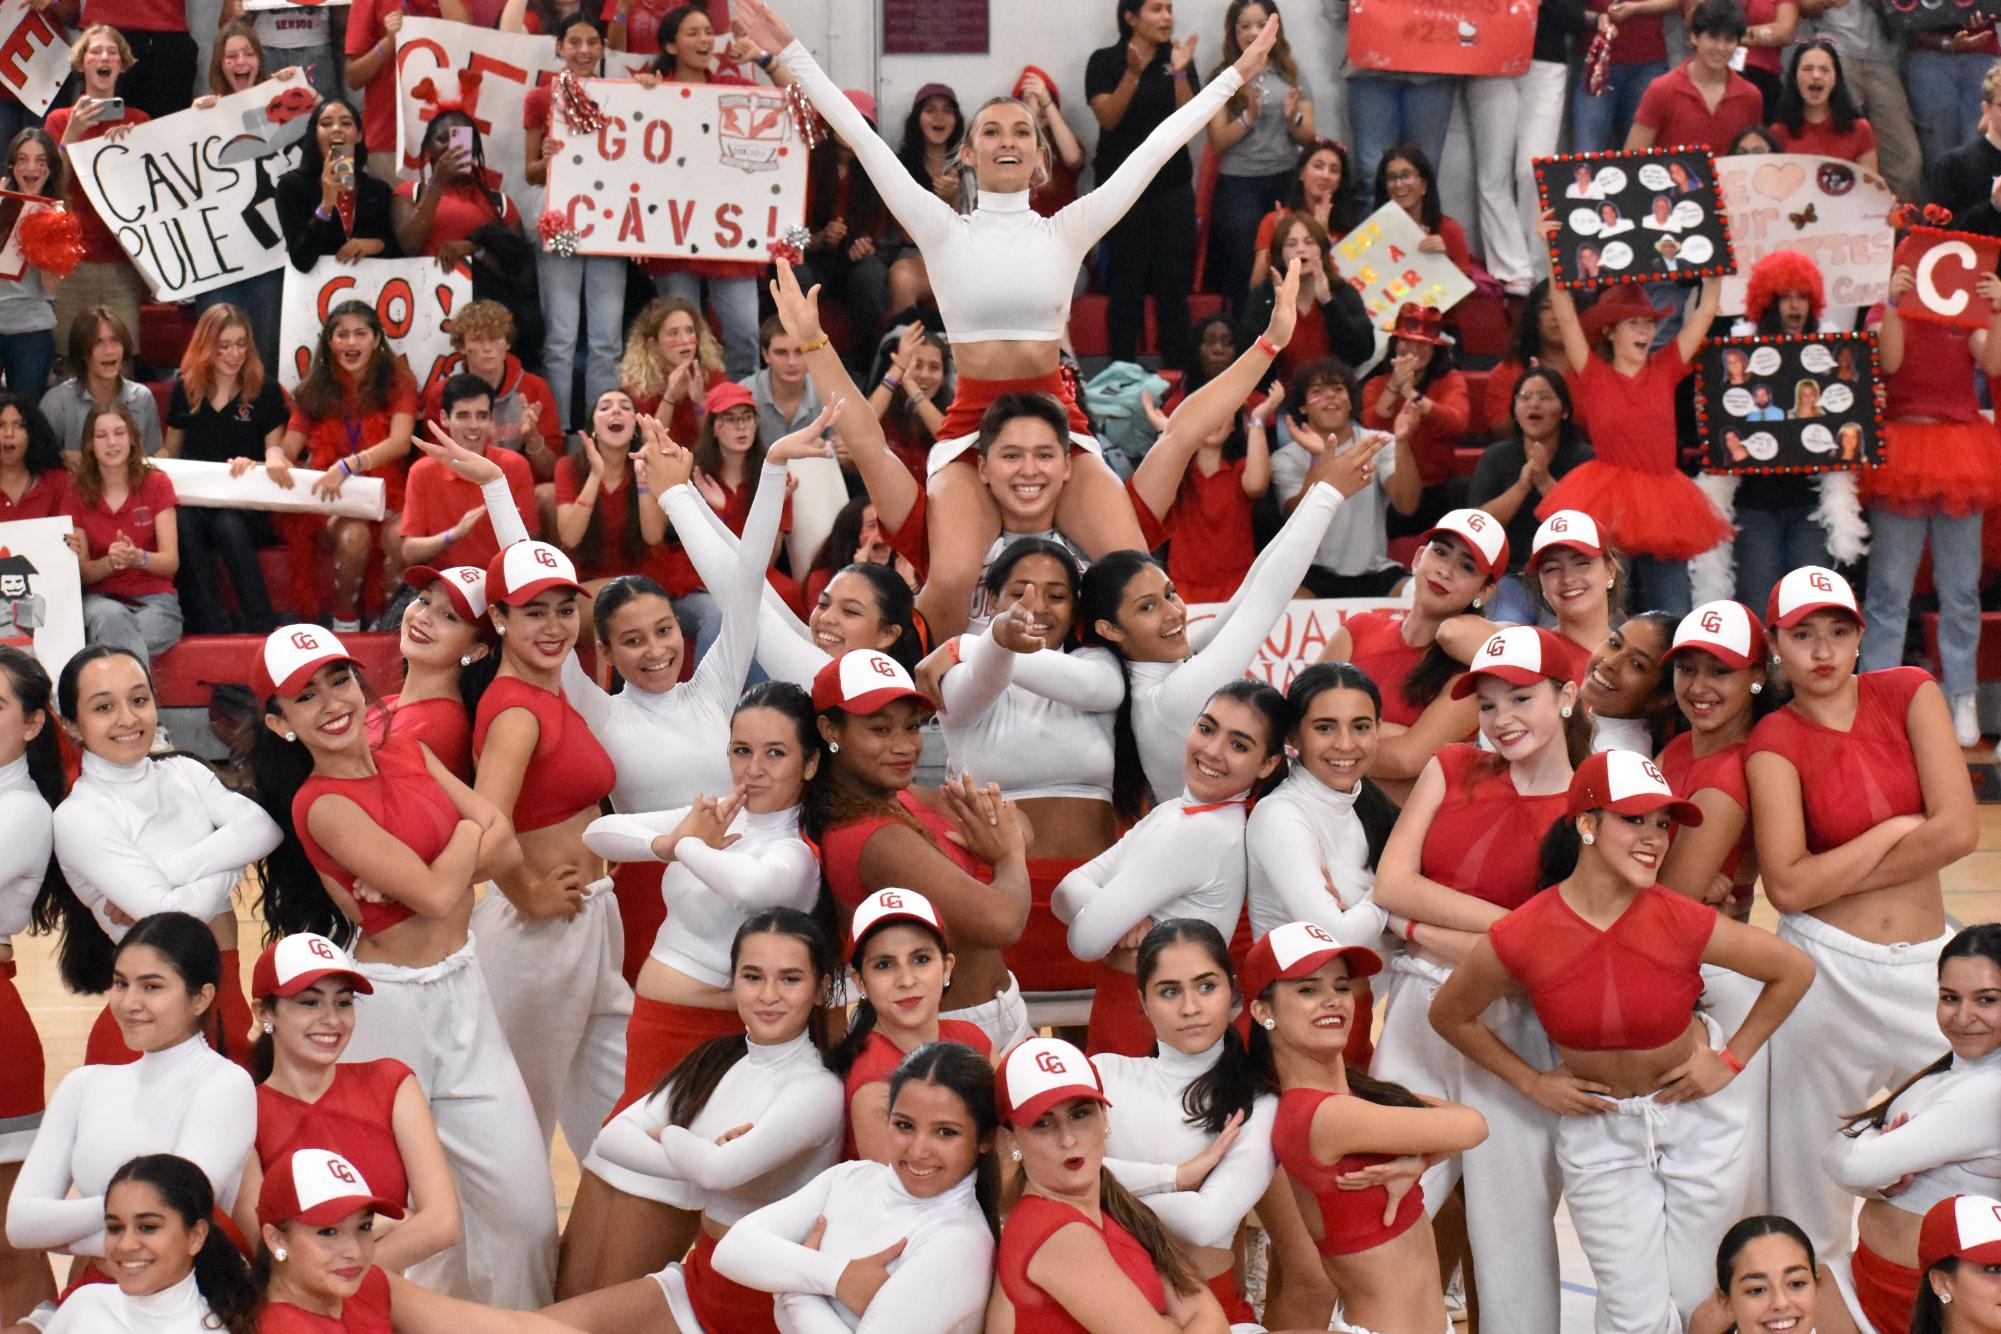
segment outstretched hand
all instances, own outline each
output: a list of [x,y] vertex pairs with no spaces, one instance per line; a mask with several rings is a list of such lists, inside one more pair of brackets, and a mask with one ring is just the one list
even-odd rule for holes
[[792,265],[781,257],[776,262],[777,275],[769,286],[778,315],[787,332],[804,345],[816,343],[822,338],[818,306],[820,287],[817,283],[810,289],[802,291]]
[[461,445],[433,421],[426,421],[429,440],[422,434],[413,434],[413,441],[426,455],[442,463],[463,479],[481,486],[504,477],[498,463]]
[[832,447],[823,434],[838,420],[848,401],[844,398],[836,398],[822,409],[815,419],[804,427],[783,437],[769,447],[766,456],[766,462],[783,465],[797,459],[832,457]]
[[1260,32],[1235,63],[1235,68],[1245,82],[1257,77],[1265,68],[1280,31],[1280,19],[1274,12],[1267,20]]
[[735,14],[741,26],[743,35],[767,52],[776,53],[792,43],[794,35],[786,21],[761,0],[739,0]]

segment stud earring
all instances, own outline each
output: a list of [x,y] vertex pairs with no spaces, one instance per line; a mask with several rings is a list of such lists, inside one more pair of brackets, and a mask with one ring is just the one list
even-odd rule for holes
[[1268,1031],[1275,1029],[1275,1019],[1271,1018],[1267,1018],[1261,1021],[1263,1027]]
[[273,1257],[276,1261],[283,1262],[288,1259],[288,1253],[286,1249],[282,1247],[275,1247],[272,1252]]
[[506,632],[506,629],[504,625],[496,625],[495,630],[497,635],[504,636]]
[[1581,834],[1581,841],[1585,846],[1595,845],[1595,835],[1590,833]]
[[267,1035],[272,1035],[274,1032],[274,1027],[271,1023],[267,1022],[262,1025],[262,1032]]
[[1939,1300],[1943,1304],[1950,1304],[1952,1300],[1952,1294],[1948,1291],[1938,1291],[1936,1294]]
[[1749,687],[1749,691],[1753,696],[1761,694],[1764,688],[1764,683],[1753,681]]
[[460,662],[462,667],[469,667],[473,661],[472,655],[468,654],[461,657]]
[[1022,1152],[1017,1148],[1011,1151],[1010,1156],[1011,1160],[1015,1162],[1022,1162]]
[[1483,603],[1481,599],[1475,598],[1470,604],[1470,609],[1476,611],[1482,609]]
[[1567,704],[1560,707],[1561,718],[1568,719],[1573,716],[1573,706]]
[[288,730],[285,734],[285,739],[289,742],[296,742],[297,737],[295,732]]
[[830,742],[828,744],[829,753],[839,753],[840,749],[838,742]]
[[1616,580],[1608,580],[1606,587],[1609,592],[1616,587]]

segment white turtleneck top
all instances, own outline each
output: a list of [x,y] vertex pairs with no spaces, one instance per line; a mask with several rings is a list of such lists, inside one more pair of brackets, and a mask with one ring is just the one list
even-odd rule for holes
[[1196,918],[1212,924],[1227,941],[1234,932],[1244,904],[1246,888],[1245,833],[1247,804],[1242,796],[1220,803],[1196,803],[1185,793],[1158,805],[1115,844],[1063,878],[1051,896],[1052,912],[1069,925],[1068,944],[1074,956],[1085,961],[1104,958],[1124,934],[1143,919]]
[[1652,731],[1646,720],[1593,715],[1592,752],[1597,753],[1615,750],[1627,750],[1651,757],[1653,752]]
[[1113,723],[1121,692],[1108,692],[1064,691],[1059,680],[1045,683],[1052,693],[1046,697],[1011,683],[1017,661],[1052,653],[1047,648],[1028,655],[1018,654],[996,643],[989,631],[967,634],[957,639],[959,662],[944,675],[942,726],[951,774],[972,774],[979,782],[995,782],[1009,799],[1061,796],[1110,800],[1114,769]]
[[1296,763],[1289,777],[1256,805],[1249,817],[1246,838],[1249,866],[1249,913],[1254,936],[1261,936],[1290,921],[1312,921],[1344,945],[1365,945],[1382,953],[1380,938],[1387,925],[1387,916],[1373,901],[1374,870],[1368,864],[1368,838],[1353,808],[1362,786],[1347,794],[1324,784]]
[[[702,983],[721,988],[729,983],[729,953],[736,931],[752,913],[781,906],[810,911],[819,893],[820,873],[817,857],[799,833],[799,807],[768,813],[739,812],[728,829],[739,840],[720,851],[694,838],[681,838],[660,882],[668,913],[650,950],[652,958]],[[615,862],[656,862],[651,840],[678,827],[689,807],[664,811],[603,816],[586,828],[584,839],[591,852]]]
[[1123,217],[1165,163],[1192,138],[1243,84],[1234,68],[1225,70],[1158,126],[1110,177],[1055,215],[1044,219],[1030,208],[1029,193],[980,192],[974,210],[964,215],[914,178],[798,40],[792,42],[777,57],[819,111],[854,152],[890,210],[922,253],[947,333],[954,342],[1001,340],[1039,342],[1060,340],[1068,321],[1075,275],[1087,252]]
[[1920,1216],[1938,1201],[1960,1193],[1992,1197],[2001,1192],[2001,1050],[1970,1062],[1956,1059],[1947,1071],[1923,1078],[1898,1095],[1891,1105],[1887,1125],[1901,1117],[1910,1118],[1892,1130],[1865,1129],[1855,1138],[1836,1132],[1822,1154],[1823,1169],[1841,1187],[1864,1197],[1884,1198],[1879,1192],[1907,1175],[1915,1174],[1910,1186],[1889,1200],[1898,1208]]
[[[779,1326],[790,1334],[910,1334],[980,1334],[991,1283],[995,1242],[975,1196],[975,1176],[970,1174],[938,1196],[921,1200],[907,1192],[890,1166],[866,1160],[842,1163],[821,1173],[802,1189],[741,1218],[715,1249],[716,1271],[746,1286],[779,1294]],[[905,1250],[887,1266],[890,1276],[859,1319],[834,1297],[847,1262],[877,1252],[905,1239]],[[821,1217],[827,1226],[817,1250],[801,1244]]]
[[1207,1148],[1215,1138],[1188,1120],[1183,1098],[1189,1086],[1221,1059],[1222,1042],[1196,1055],[1183,1053],[1162,1042],[1157,1057],[1133,1057],[1110,1054],[1092,1057],[1111,1102],[1105,1164],[1128,1190],[1142,1198],[1179,1242],[1192,1247],[1224,1248],[1232,1244],[1238,1227],[1269,1187],[1277,1167],[1270,1137],[1279,1101],[1274,1095],[1259,1095],[1237,1138],[1198,1188],[1184,1192],[1175,1187],[1178,1166]]
[[[714,1222],[730,1226],[752,1211],[799,1189],[840,1158],[845,1104],[842,1080],[827,1068],[807,1032],[771,1047],[747,1042],[747,1054],[728,1071],[688,1128],[667,1124],[671,1085],[625,1109],[602,1128],[592,1152],[618,1167],[673,1183],[676,1207],[697,1209]],[[722,1133],[748,1123],[754,1128],[723,1145],[714,1142]]]
[[[65,1076],[54,1094],[13,1189],[6,1220],[7,1239],[18,1249],[56,1250],[75,1255],[103,1255],[104,1188],[120,1166],[141,1153],[173,1153],[203,1169],[223,1210],[232,1209],[256,1130],[256,1094],[249,1075],[195,1036],[164,1050],[144,1053],[135,1063],[111,1066],[84,1066]],[[79,1198],[67,1198],[73,1185]]]
[[200,1291],[192,1271],[181,1282],[159,1292],[135,1297],[127,1296],[111,1283],[84,1285],[63,1302],[45,1328],[46,1334],[214,1334],[209,1304]]
[[52,846],[52,813],[29,773],[26,754],[0,767],[0,947],[8,944],[12,935],[25,931],[30,923],[33,906],[42,886]]
[[134,765],[122,765],[85,752],[79,778],[53,813],[54,848],[69,884],[113,941],[121,940],[128,927],[111,919],[107,907],[114,906],[134,921],[161,911],[181,911],[206,921],[228,910],[230,895],[247,865],[273,852],[282,837],[278,827],[254,800],[229,790],[206,764],[187,756],[150,757]]

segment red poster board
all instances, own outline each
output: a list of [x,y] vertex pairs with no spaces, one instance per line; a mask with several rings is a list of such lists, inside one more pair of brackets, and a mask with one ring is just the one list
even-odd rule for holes
[[989,50],[989,0],[883,0],[883,52],[887,55],[920,54],[986,54]]
[[1483,76],[1518,76],[1529,70],[1538,0],[1351,0],[1348,33],[1349,61],[1358,72],[1375,70]]
[[1916,279],[1913,289],[1899,300],[1896,307],[1902,316],[1971,328],[1986,328],[1994,310],[1976,291],[1980,276],[1993,273],[2001,256],[2001,238],[1915,227],[1898,247],[1893,260],[1893,269],[1909,265]]

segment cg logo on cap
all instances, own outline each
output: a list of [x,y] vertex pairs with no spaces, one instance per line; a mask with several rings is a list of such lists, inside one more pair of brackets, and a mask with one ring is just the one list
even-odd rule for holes
[[1817,591],[1825,593],[1833,593],[1833,586],[1831,581],[1825,573],[1816,571],[1808,575],[1808,584]]
[[1553,533],[1567,533],[1569,529],[1569,522],[1567,516],[1559,515],[1552,518],[1549,523],[1549,531]]
[[290,642],[293,647],[301,650],[310,651],[319,650],[322,646],[313,631],[303,629],[293,633],[290,638]]
[[1052,1051],[1044,1051],[1037,1054],[1035,1061],[1037,1068],[1046,1074],[1067,1074],[1068,1070],[1061,1055]]
[[1642,772],[1651,780],[1666,786],[1666,781],[1663,775],[1652,760],[1642,758],[1641,763]]
[[1712,634],[1720,633],[1722,629],[1722,619],[1719,612],[1711,610],[1704,613],[1699,623],[1702,629],[1706,632]]
[[315,938],[308,942],[307,949],[316,956],[329,961],[333,961],[337,958],[332,947],[325,939]]
[[330,1157],[326,1163],[327,1170],[336,1179],[348,1185],[359,1185],[359,1179],[355,1173],[345,1161],[337,1157]]
[[555,569],[559,568],[557,559],[552,551],[545,547],[539,545],[531,549],[533,558],[538,563],[546,568]]
[[870,669],[879,676],[893,678],[898,675],[895,665],[886,658],[878,655],[872,657],[868,660]]
[[1335,943],[1331,937],[1321,928],[1314,924],[1305,924],[1303,935],[1304,934],[1313,939],[1330,945]]
[[877,901],[880,906],[887,909],[901,909],[905,906],[901,895],[893,891],[882,891],[877,897]]
[[1488,656],[1497,657],[1503,656],[1506,650],[1506,646],[1501,636],[1497,634],[1489,640],[1486,651]]

